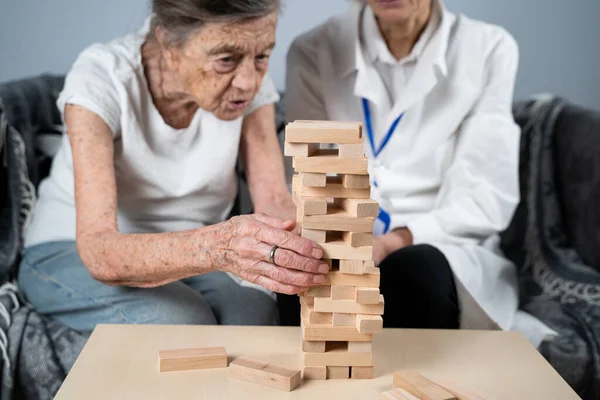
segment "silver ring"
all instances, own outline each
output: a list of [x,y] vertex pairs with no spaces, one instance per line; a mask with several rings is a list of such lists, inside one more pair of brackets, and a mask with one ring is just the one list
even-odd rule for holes
[[276,265],[274,259],[276,251],[279,247],[280,246],[275,245],[271,250],[269,259],[271,263]]

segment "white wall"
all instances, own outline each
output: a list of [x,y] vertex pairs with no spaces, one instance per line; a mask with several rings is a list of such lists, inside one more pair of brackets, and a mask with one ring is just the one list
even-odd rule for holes
[[[518,40],[521,50],[521,65],[517,85],[516,97],[520,98],[536,92],[553,92],[585,105],[600,109],[600,52],[597,44],[600,39],[600,25],[597,20],[600,15],[600,0],[508,0],[500,1],[478,0],[445,0],[450,9],[505,26]],[[105,41],[136,29],[140,26],[148,11],[148,0],[0,0],[0,81],[29,76],[45,72],[66,73],[79,52],[93,41]],[[346,9],[349,0],[286,0],[286,7],[278,28],[278,44],[272,58],[271,73],[279,88],[284,88],[285,70],[285,53],[291,41],[299,33]]]

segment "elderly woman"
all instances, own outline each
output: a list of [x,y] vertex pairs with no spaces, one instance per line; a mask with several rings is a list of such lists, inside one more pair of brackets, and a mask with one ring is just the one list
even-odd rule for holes
[[[265,79],[274,38],[279,7],[279,0],[153,0],[153,19],[141,32],[103,45],[94,45],[83,52],[71,69],[57,104],[64,115],[67,134],[47,180],[41,184],[34,219],[26,234],[26,248],[18,279],[29,301],[42,313],[88,335],[97,323],[215,324],[275,324],[279,322],[273,292],[295,294],[323,281],[328,268],[317,245],[293,233],[295,210],[285,182],[282,158],[275,132],[273,103],[279,98],[271,82]],[[240,152],[243,157],[255,211],[265,213],[228,219],[237,190],[235,166]]]
[[432,328],[513,328],[526,318],[517,313],[518,295],[515,267],[499,253],[498,235],[509,223],[519,199],[517,167],[520,132],[513,120],[511,106],[518,62],[518,48],[512,37],[502,28],[450,13],[438,0],[370,0],[354,2],[346,14],[333,19],[298,38],[288,52],[287,101],[287,120],[304,119],[362,120],[372,182],[372,197],[379,201],[381,210],[375,226],[374,259],[381,269],[381,290],[386,298],[384,320],[386,326]]

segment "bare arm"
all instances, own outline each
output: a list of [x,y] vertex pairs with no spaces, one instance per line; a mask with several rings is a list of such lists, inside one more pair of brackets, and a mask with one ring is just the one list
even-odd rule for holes
[[282,153],[277,138],[273,105],[268,105],[260,108],[246,117],[243,124],[240,151],[245,168],[250,192],[256,212],[264,213],[286,219],[295,220],[295,207],[285,181],[284,167]]
[[[261,216],[239,217],[223,223],[200,229],[172,233],[150,234],[119,234],[117,222],[117,194],[113,156],[113,139],[110,129],[100,117],[83,107],[66,105],[65,118],[72,149],[75,178],[75,195],[77,214],[77,247],[82,260],[94,278],[108,284],[148,287],[157,286],[217,269],[234,273],[249,281],[260,284],[272,290],[287,293],[298,293],[307,287],[323,281],[323,263],[317,259],[323,254],[315,245],[286,231],[291,229],[291,224]],[[281,248],[277,253],[276,262],[280,267],[266,262],[270,248],[278,244]]]

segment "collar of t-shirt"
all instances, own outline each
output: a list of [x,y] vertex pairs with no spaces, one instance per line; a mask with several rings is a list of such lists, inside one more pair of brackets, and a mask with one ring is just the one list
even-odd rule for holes
[[434,6],[430,20],[422,34],[409,55],[399,60],[392,55],[379,29],[376,18],[371,8],[368,5],[363,12],[362,23],[362,45],[364,52],[366,61],[373,64],[381,77],[387,89],[392,104],[406,85],[411,76],[418,59],[433,36],[439,25],[440,17],[438,8]]

